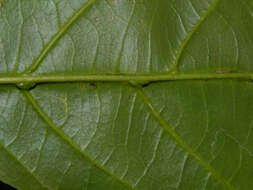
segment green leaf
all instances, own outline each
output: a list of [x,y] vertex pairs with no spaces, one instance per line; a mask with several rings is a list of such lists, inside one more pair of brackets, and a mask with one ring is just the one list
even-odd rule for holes
[[62,0],[0,0],[0,180],[20,190],[70,190],[227,190],[253,190],[253,120],[252,116],[253,104],[253,73],[253,0]]

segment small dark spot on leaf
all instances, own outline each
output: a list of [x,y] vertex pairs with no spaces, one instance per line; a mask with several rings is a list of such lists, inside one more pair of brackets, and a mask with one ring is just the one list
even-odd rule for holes
[[97,88],[97,87],[96,83],[90,83],[90,86],[95,89]]
[[147,83],[142,84],[142,88],[148,87],[150,84],[149,82]]

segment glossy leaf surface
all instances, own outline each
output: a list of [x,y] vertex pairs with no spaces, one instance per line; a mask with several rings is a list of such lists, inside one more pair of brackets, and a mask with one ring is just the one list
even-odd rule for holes
[[248,190],[253,188],[253,137],[252,128],[253,92],[252,75],[253,65],[253,0],[63,0],[5,0],[0,3],[0,180],[22,190],[65,190],[130,190]]

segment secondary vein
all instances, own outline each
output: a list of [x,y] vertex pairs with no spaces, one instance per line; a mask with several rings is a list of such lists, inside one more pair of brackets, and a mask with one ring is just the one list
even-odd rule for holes
[[32,178],[34,178],[37,183],[38,181],[38,184],[42,187],[44,188],[42,189],[48,190],[49,188],[47,187],[39,181],[39,179],[25,166],[18,158],[17,160],[17,156],[10,151],[5,145],[4,147],[4,145],[0,140],[0,147],[1,147],[12,157],[13,157],[14,160],[18,162],[20,166],[24,168],[24,169],[28,174],[32,176]]
[[220,176],[219,173],[206,162],[196,153],[194,151],[189,145],[184,142],[184,141],[176,132],[163,118],[159,113],[154,107],[151,102],[143,91],[143,90],[139,88],[138,87],[137,92],[139,96],[148,107],[148,108],[150,112],[157,120],[163,128],[175,141],[179,146],[187,152],[194,158],[197,160],[200,165],[204,168],[219,182],[225,187],[229,190],[236,190],[228,181]]
[[192,37],[197,31],[201,25],[215,9],[219,3],[221,1],[219,0],[215,0],[214,2],[207,10],[203,15],[201,15],[199,20],[194,26],[183,41],[177,52],[176,56],[175,61],[171,69],[172,72],[173,70],[173,73],[176,69],[177,71],[177,67],[181,58],[181,56],[185,48],[189,43],[192,38]]
[[97,0],[88,0],[78,11],[73,14],[73,15],[63,26],[43,49],[40,53],[38,57],[34,59],[34,61],[28,68],[23,71],[23,73],[30,73],[35,71],[46,56],[49,52],[55,45],[64,34],[70,27],[84,12],[86,10]]
[[105,167],[98,163],[91,157],[80,149],[80,147],[69,137],[53,123],[53,122],[42,109],[40,106],[29,92],[25,90],[21,90],[22,94],[26,97],[27,101],[31,103],[31,104],[38,114],[45,122],[49,127],[49,128],[53,130],[57,136],[58,136],[71,146],[74,150],[82,155],[85,159],[90,161],[92,165],[93,165],[116,180],[117,181],[118,181],[122,184],[129,189],[134,190],[135,190],[133,186],[128,183],[128,182],[112,173],[112,172]]

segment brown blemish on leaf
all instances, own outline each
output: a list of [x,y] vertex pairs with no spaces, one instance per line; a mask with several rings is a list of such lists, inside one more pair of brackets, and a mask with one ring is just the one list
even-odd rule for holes
[[99,18],[97,16],[95,19],[96,24],[97,23],[99,22]]

